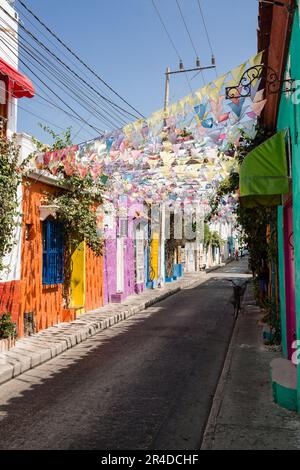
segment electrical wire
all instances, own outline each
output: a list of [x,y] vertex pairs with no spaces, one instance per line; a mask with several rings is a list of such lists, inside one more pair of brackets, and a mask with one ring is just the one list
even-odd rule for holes
[[[161,23],[166,34],[180,62],[181,62],[181,57],[171,36],[168,30],[156,4],[155,4],[154,0],[151,0],[153,6]],[[191,92],[192,94],[193,92],[193,90],[191,86],[190,82],[188,78],[187,73],[185,73],[185,77],[187,82],[187,84]]]
[[59,38],[57,34],[52,31],[37,15],[25,5],[23,1],[18,0],[22,7],[36,19],[54,38],[86,68],[91,73],[99,80],[113,93],[139,115],[140,117],[144,118],[146,117],[135,108],[118,93],[105,81],[87,64],[68,46]]
[[[32,74],[33,73],[45,86],[45,84],[33,71],[28,65],[28,63],[26,63],[20,59],[20,62],[24,64],[24,66],[30,70]],[[15,46],[15,51],[13,51],[0,37],[0,41],[5,44],[5,45],[18,59],[18,54],[17,49]],[[36,67],[39,71],[45,75],[44,70],[45,69],[41,70],[40,69]],[[101,131],[98,129],[96,129],[95,127],[93,128],[99,132],[103,133],[103,131]],[[48,77],[50,81],[51,80],[56,84],[53,80],[52,77]],[[73,84],[71,85],[76,87],[76,84]],[[90,110],[90,108],[85,108],[88,110]],[[47,66],[47,63],[43,65]],[[32,64],[32,62],[28,61]],[[83,120],[85,123],[87,122]],[[70,95],[68,92],[67,95],[68,93],[70,97]],[[52,90],[51,90],[52,92],[54,91]],[[77,102],[79,101],[77,100],[76,100]],[[94,111],[97,112],[97,110]],[[81,119],[82,121],[82,118]]]
[[[100,108],[104,111],[111,117],[119,121],[117,127],[118,127],[127,123],[128,116],[120,110],[117,114],[114,108],[110,109],[106,103],[102,101],[102,105],[98,104]],[[38,56],[40,58],[39,63],[40,63],[41,59],[46,65],[48,68],[49,61],[45,61],[43,56],[39,53],[39,51],[30,44],[24,37],[19,34],[19,35],[28,45],[26,50],[28,53],[28,46],[30,47],[31,57],[34,50],[35,56],[34,54],[35,61]],[[61,76],[65,79],[69,80],[70,84],[70,80],[67,76],[65,72],[61,72]],[[78,91],[78,83],[73,81],[73,85],[70,88],[72,91],[73,87],[76,87]],[[96,101],[94,95],[92,98],[92,104],[94,105]],[[54,75],[57,75],[58,69],[57,71],[57,66],[55,66]],[[87,96],[88,89],[84,88],[84,92],[83,93]],[[20,43],[23,48],[25,47],[24,44]],[[88,99],[92,96],[90,92]],[[54,62],[50,62],[51,66]],[[123,119],[126,118],[126,121]]]
[[[74,123],[78,121],[83,122],[78,117],[73,115],[56,104],[51,99],[47,93],[47,92],[43,91],[49,99],[45,98],[46,97],[40,94],[35,90],[35,95],[34,100],[35,104],[36,102],[45,106],[49,107],[49,105],[59,110],[69,117]],[[35,88],[37,88],[41,89],[41,87],[34,81],[33,81]],[[89,130],[88,129],[84,129],[85,133],[93,136]],[[4,48],[3,50],[0,44],[0,50],[4,53],[5,53]],[[14,61],[13,61],[16,67],[17,67],[18,64]],[[35,97],[39,96],[40,100]]]
[[[178,0],[176,0],[176,3],[178,8],[187,33],[190,40],[191,44],[196,56],[196,58],[198,58],[200,57],[197,51],[187,24],[181,8]],[[203,83],[205,86],[205,81],[203,71],[200,71]]]
[[[38,56],[27,47],[20,43],[19,45],[22,50],[32,58],[36,62],[43,67],[42,71],[39,67],[35,66],[42,74],[44,70],[47,70],[51,75],[44,74],[48,79],[57,85],[56,80],[67,89],[66,94],[79,104],[86,108],[86,104],[93,110],[95,114],[97,114],[103,123],[109,123],[111,130],[127,123],[112,111],[108,111],[102,106],[98,104],[98,107],[106,114],[102,114],[95,106],[95,102],[91,96],[84,90],[79,87],[77,82],[73,81],[67,76],[64,74],[58,75],[55,65],[47,61],[42,57]],[[34,65],[32,61],[28,60],[31,65]],[[112,119],[118,121],[118,123],[111,120]],[[86,100],[90,101],[89,105]]]
[[93,90],[98,96],[107,102],[125,112],[133,118],[138,119],[138,117],[121,107],[117,105],[109,99],[100,93],[98,91],[76,72],[63,61],[53,52],[42,42],[30,31],[24,26],[15,18],[7,12],[4,8],[0,6],[0,9],[6,13],[11,19],[19,25],[21,29],[27,33],[33,40],[49,54],[78,79],[83,82],[86,86]]
[[[200,0],[197,0],[198,5],[204,28],[206,35],[207,40],[209,45],[212,56],[214,56],[214,50],[213,52],[212,42],[211,42],[207,27],[205,18],[202,7],[201,6]],[[216,76],[218,76],[217,67],[215,68]]]
[[178,58],[181,62],[181,57],[169,32],[157,7],[154,1],[155,0],[151,0],[152,3],[155,10],[166,33],[168,37],[170,42],[172,45],[175,52],[178,57]]
[[[46,83],[20,58],[19,59],[20,63],[22,63],[42,84],[57,98],[83,122],[97,132],[98,132],[103,135],[104,131],[100,130],[86,122],[84,118],[77,113],[68,103],[66,103],[64,99],[59,96],[56,92],[52,90],[50,86]],[[9,50],[14,54],[16,55],[16,54],[0,37],[0,42],[2,42],[5,46]]]
[[[86,79],[91,80],[91,79],[85,71],[81,69],[77,63],[73,60],[67,54],[63,49],[58,47],[56,43],[53,41],[39,28],[37,26],[25,13],[15,6],[16,11],[34,28],[39,34],[45,38],[47,42],[48,42],[53,46],[55,47],[56,51],[57,51],[65,57],[65,59],[71,63],[75,69],[79,71]],[[107,97],[109,97],[107,93],[103,90],[101,88],[101,92]],[[95,80],[91,83],[95,84]],[[97,86],[99,85],[94,85]]]
[[[94,113],[98,115],[103,122],[110,123],[112,130],[114,127],[114,123],[107,118],[101,113],[93,106],[93,102],[91,101],[92,105],[87,105],[78,99],[79,95],[76,94],[76,98],[73,97],[72,93],[68,92],[71,89],[76,92],[76,88],[80,94],[80,91],[74,83],[68,83],[68,79],[65,83],[60,78],[58,84],[56,81],[56,76],[51,72],[51,68],[48,66],[47,62],[43,64],[41,61],[32,56],[32,54],[26,50],[25,51],[29,56],[34,58],[43,68],[42,69],[36,66],[34,67],[53,83],[57,86],[61,83],[67,89],[66,94],[83,107],[88,110],[91,108],[94,112]],[[26,64],[34,65],[30,59],[27,59]],[[45,73],[45,70],[49,71],[51,75],[50,76]],[[90,99],[89,97],[86,98]],[[21,48],[22,50],[22,45]]]
[[65,128],[62,127],[57,125],[50,121],[27,109],[18,104],[18,109],[22,109],[24,112],[28,113],[33,116],[39,119],[40,119],[46,123],[63,131],[65,131]]

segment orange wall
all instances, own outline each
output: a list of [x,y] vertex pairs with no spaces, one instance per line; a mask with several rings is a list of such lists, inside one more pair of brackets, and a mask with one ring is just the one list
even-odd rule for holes
[[18,332],[21,327],[19,324],[20,308],[21,300],[23,297],[23,285],[21,281],[17,280],[17,281],[4,282],[0,283],[0,316],[4,313],[10,313],[12,316],[12,321],[17,323],[18,328]]
[[86,245],[86,280],[85,287],[86,285],[85,302],[85,309],[86,311],[94,309],[99,307],[103,305],[103,256],[96,256],[90,248]]
[[[29,186],[23,186],[23,220],[22,243],[22,259],[21,278],[24,284],[24,296],[21,314],[21,318],[25,312],[35,312],[36,330],[40,330],[62,321],[63,306],[62,285],[56,285],[50,286],[42,284],[42,223],[40,220],[39,208],[44,197],[45,199],[44,191],[52,192],[56,189],[41,182],[33,182],[29,179]],[[30,229],[28,241],[25,237],[26,229],[26,224],[32,224]]]
[[[65,315],[63,315],[63,284],[48,286],[42,284],[42,223],[40,220],[39,208],[45,195],[44,192],[54,192],[56,189],[44,183],[37,181],[29,180],[29,186],[23,185],[23,219],[22,242],[22,259],[21,278],[23,282],[24,290],[24,298],[22,299],[21,314],[19,324],[20,335],[22,335],[23,329],[23,316],[24,312],[35,312],[36,330],[40,330],[65,320]],[[103,306],[103,276],[102,257],[95,256],[92,251],[87,246],[86,257],[86,296],[85,311]],[[28,240],[26,240],[26,224],[31,224],[30,235]]]

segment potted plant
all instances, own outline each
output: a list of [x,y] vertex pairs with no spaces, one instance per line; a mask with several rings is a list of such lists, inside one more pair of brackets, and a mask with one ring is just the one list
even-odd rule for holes
[[10,313],[6,312],[7,313],[3,313],[0,317],[0,352],[3,352],[8,350],[14,346],[15,346],[16,339],[17,333],[16,324],[12,321]]

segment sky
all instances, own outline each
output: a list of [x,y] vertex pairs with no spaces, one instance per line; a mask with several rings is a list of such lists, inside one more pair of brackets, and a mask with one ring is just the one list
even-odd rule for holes
[[[163,107],[165,77],[164,73],[167,66],[177,70],[179,60],[162,26],[150,0],[25,0],[26,4],[112,87],[146,117]],[[217,73],[221,75],[245,61],[257,52],[257,28],[258,0],[200,0],[217,63]],[[195,67],[195,54],[184,26],[175,0],[154,0],[186,68]],[[71,124],[76,143],[97,135],[96,131],[71,121],[66,115],[40,102],[34,98],[30,100],[25,98],[18,101],[21,107],[42,117],[59,127],[53,129],[58,132]],[[211,55],[200,14],[197,0],[178,0],[184,15],[197,51],[203,66],[210,65]],[[40,119],[19,108],[18,121],[18,131],[33,135],[47,142],[48,138],[38,126]],[[175,101],[190,93],[184,74],[171,76],[170,89],[170,100]],[[204,85],[200,75],[191,80],[193,91]],[[208,83],[216,78],[214,70],[204,73],[204,79]],[[27,21],[30,17],[27,12],[27,18],[21,15],[24,26],[33,31],[32,25]],[[94,119],[89,111],[81,112],[88,121]],[[28,70],[20,63],[19,69],[30,77]],[[15,5],[19,12],[24,11],[16,0]],[[100,86],[97,80],[93,85]]]

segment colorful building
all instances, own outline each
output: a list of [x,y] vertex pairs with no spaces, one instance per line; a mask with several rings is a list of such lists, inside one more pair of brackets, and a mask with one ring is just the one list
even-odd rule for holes
[[[299,162],[300,154],[299,139],[300,119],[299,85],[295,82],[296,91],[282,93],[278,110],[277,129],[286,131],[288,164],[291,179],[289,192],[283,199],[278,209],[279,257],[280,312],[281,316],[283,353],[288,362],[292,360],[293,355],[297,348],[295,341],[300,338],[300,250],[299,246],[300,238],[300,190],[299,186],[300,176],[300,166]],[[284,79],[290,79],[299,80],[300,68],[300,52],[299,48],[300,32],[299,2],[297,2],[293,18],[290,19],[292,33],[287,35],[285,57]],[[291,382],[288,393],[278,394],[278,402],[294,409],[300,410],[300,370],[298,365],[290,363],[286,365],[287,370],[297,370],[297,390],[295,391]]]
[[[241,196],[255,195],[256,202],[268,206],[277,206],[277,239],[271,240],[272,226],[268,226],[267,238],[272,242],[278,243],[278,268],[273,262],[270,268],[269,294],[277,308],[279,302],[283,359],[277,359],[271,363],[271,373],[274,399],[279,404],[289,409],[300,410],[300,369],[293,359],[296,348],[295,340],[300,337],[300,192],[299,184],[300,178],[300,155],[298,137],[300,129],[299,81],[300,48],[299,50],[300,32],[299,1],[288,0],[285,4],[276,5],[264,3],[260,3],[258,43],[260,51],[264,51],[264,73],[263,80],[267,102],[261,123],[273,136],[248,155],[243,163],[240,174],[241,182]],[[254,175],[257,181],[254,193],[250,189]],[[273,77],[273,86],[269,77]]]
[[[16,54],[12,52],[11,48],[18,34],[17,22],[10,19],[19,17],[11,5],[5,0],[1,0],[0,3],[1,8],[0,15],[1,20],[6,24],[11,33],[11,37],[6,34],[7,39],[5,44],[1,47],[0,70],[0,109],[1,133],[10,138],[16,132],[17,114],[17,105],[18,99],[25,97],[31,99],[34,95],[34,88],[30,80],[18,71],[18,64]],[[13,247],[10,252],[6,255],[3,261],[5,268],[0,274],[0,313],[10,312],[12,315],[13,322],[18,320],[20,302],[24,295],[24,287],[21,281],[21,234],[20,217],[18,217],[15,232],[13,236],[15,242]],[[17,199],[20,211],[22,206],[22,189],[20,185],[18,189]]]
[[115,206],[111,203],[105,202],[103,207],[104,215],[103,221],[104,229],[104,290],[105,302],[121,302],[130,295],[137,294],[144,290],[146,282],[145,268],[146,256],[145,246],[147,246],[147,225],[148,221],[145,213],[143,204],[132,202],[127,197],[119,200]]
[[96,256],[84,241],[71,255],[70,281],[65,278],[64,265],[65,254],[69,247],[64,244],[63,227],[56,219],[56,215],[49,206],[44,205],[45,192],[50,194],[58,190],[55,178],[36,173],[32,173],[29,178],[24,181],[23,190],[22,264],[21,269],[21,280],[24,292],[20,306],[18,324],[20,336],[49,327],[60,322],[69,321],[75,318],[80,313],[97,308],[103,305],[103,263],[102,256]]

